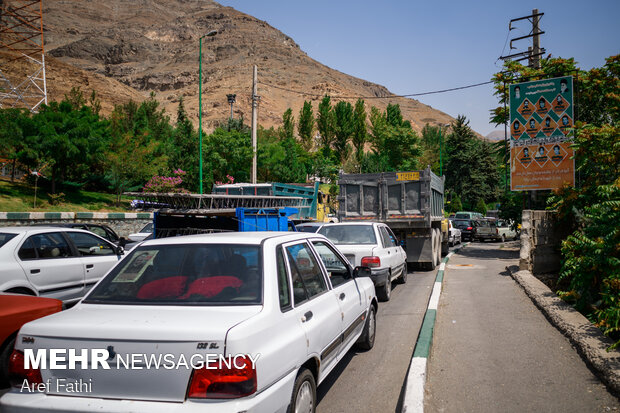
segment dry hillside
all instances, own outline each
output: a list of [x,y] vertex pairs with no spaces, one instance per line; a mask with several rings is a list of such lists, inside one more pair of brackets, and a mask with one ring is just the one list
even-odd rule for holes
[[[301,50],[294,40],[263,21],[209,0],[56,0],[43,2],[49,97],[54,100],[60,99],[74,86],[80,86],[86,94],[95,88],[104,103],[104,112],[109,112],[114,104],[125,102],[129,99],[142,100],[153,92],[173,118],[182,95],[192,120],[198,121],[198,40],[201,34],[217,29],[217,35],[203,39],[203,125],[208,129],[229,115],[226,93],[237,94],[236,116],[242,116],[249,122],[251,110],[252,65],[258,65],[260,105],[259,110],[259,123],[266,127],[279,125],[283,111],[291,106],[296,116],[304,100],[312,100],[315,110],[322,95],[343,96],[391,96],[387,88],[336,71],[314,60]],[[399,103],[404,115],[419,130],[427,123],[445,124],[453,120],[449,116],[415,100],[395,97],[391,99],[367,99],[367,104],[384,108],[389,103]],[[289,90],[310,93],[302,95]]]

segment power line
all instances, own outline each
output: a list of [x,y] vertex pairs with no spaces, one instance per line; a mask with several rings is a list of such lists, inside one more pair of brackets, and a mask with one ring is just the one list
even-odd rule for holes
[[[402,97],[403,98],[414,97],[427,95],[443,93],[471,88],[493,83],[493,80],[464,86],[428,92],[416,93],[399,95],[381,96],[340,96],[336,95],[334,96],[330,95],[331,98],[338,99],[390,99]],[[326,95],[294,90],[285,88],[271,84],[264,83],[262,85],[306,96],[319,98]]]

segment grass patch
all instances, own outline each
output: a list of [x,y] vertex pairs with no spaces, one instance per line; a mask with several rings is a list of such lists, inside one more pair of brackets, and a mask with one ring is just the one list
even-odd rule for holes
[[132,200],[127,197],[122,197],[120,206],[115,205],[116,197],[114,194],[68,189],[62,189],[58,192],[66,193],[62,201],[54,205],[51,204],[52,199],[49,195],[49,189],[45,187],[41,187],[37,189],[37,194],[36,207],[34,204],[34,186],[28,184],[23,182],[12,182],[5,180],[0,180],[0,211],[5,212],[86,212],[90,211],[105,212],[125,211],[130,210],[129,202]]

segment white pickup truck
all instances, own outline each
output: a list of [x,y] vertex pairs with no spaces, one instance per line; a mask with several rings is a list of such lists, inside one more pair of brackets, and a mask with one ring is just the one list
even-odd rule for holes
[[510,239],[517,239],[517,234],[515,230],[513,230],[508,222],[503,220],[479,220],[481,225],[477,227],[475,238],[480,241],[488,240],[492,240],[504,242]]

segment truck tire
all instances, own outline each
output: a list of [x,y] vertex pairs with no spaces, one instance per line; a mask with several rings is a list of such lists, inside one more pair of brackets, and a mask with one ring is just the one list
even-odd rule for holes
[[442,233],[440,229],[435,229],[436,231],[436,265],[438,265],[441,263],[442,251]]
[[437,233],[436,229],[432,228],[431,229],[431,249],[432,247],[431,256],[431,261],[427,263],[427,268],[432,271],[436,268],[437,264]]

